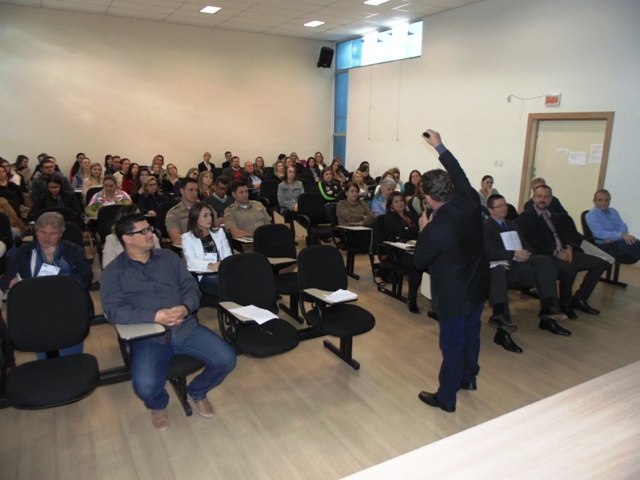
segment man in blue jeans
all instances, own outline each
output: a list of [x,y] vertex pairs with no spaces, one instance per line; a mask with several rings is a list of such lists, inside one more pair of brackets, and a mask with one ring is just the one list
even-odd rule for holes
[[199,415],[208,418],[213,417],[213,408],[207,397],[208,391],[220,384],[235,366],[236,358],[234,349],[214,332],[199,324],[194,313],[199,305],[201,295],[196,281],[176,254],[168,250],[154,249],[153,231],[143,214],[124,216],[116,225],[115,233],[125,250],[106,267],[103,273],[101,287],[101,298],[104,311],[109,321],[115,324],[138,323],[158,323],[166,326],[166,331],[161,335],[131,341],[131,361],[133,389],[152,412],[152,423],[157,430],[166,430],[169,425],[167,407],[169,396],[165,389],[166,375],[171,358],[175,354],[186,354],[202,361],[206,365],[203,371],[192,380],[187,389]]

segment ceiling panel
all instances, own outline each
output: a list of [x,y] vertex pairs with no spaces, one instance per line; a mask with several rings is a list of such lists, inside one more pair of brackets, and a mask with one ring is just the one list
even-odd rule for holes
[[[364,5],[363,0],[0,0],[0,4],[10,4],[132,18],[242,31],[255,32],[333,42],[392,26],[403,21],[419,19],[433,14],[478,2],[483,0],[392,0],[379,6]],[[214,15],[201,14],[199,10],[206,4],[221,7],[221,11]],[[327,22],[318,28],[307,28],[302,25],[312,19]]]

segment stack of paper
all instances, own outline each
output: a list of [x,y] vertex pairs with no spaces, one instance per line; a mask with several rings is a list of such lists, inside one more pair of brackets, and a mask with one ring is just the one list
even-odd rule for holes
[[253,305],[248,306],[240,307],[228,310],[229,312],[241,320],[245,321],[252,320],[259,324],[263,324],[272,319],[279,318],[274,313],[268,310],[257,307]]
[[340,289],[330,294],[325,296],[325,301],[332,303],[344,302],[358,299],[357,298],[357,293],[342,289]]

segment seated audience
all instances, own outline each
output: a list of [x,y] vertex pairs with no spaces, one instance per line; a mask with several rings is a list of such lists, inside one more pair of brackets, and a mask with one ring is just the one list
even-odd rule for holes
[[263,180],[266,178],[265,163],[263,157],[259,156],[255,159],[253,166],[254,164],[254,175],[261,179],[259,180]]
[[4,197],[14,201],[18,206],[24,205],[24,200],[23,193],[20,187],[14,183],[9,179],[9,174],[10,170],[3,165],[0,165],[0,192]]
[[321,181],[317,183],[318,189],[325,202],[337,202],[341,193],[342,193],[342,189],[339,182],[335,181],[333,177],[333,171],[329,168],[325,168],[322,172],[322,177]]
[[[47,183],[47,191],[44,196],[40,199],[39,203],[33,207],[35,215],[33,215],[34,219],[43,210],[55,208],[68,208],[76,214],[78,225],[82,218],[83,209],[75,193],[68,192],[63,190],[62,182],[60,178],[54,177],[50,177]],[[79,178],[77,174],[75,178]]]
[[422,174],[417,170],[413,170],[410,172],[409,181],[405,185],[404,193],[406,202],[408,207],[419,215],[423,212],[423,205],[424,195],[422,191]]
[[[534,202],[533,196],[535,191],[538,187],[542,185],[546,185],[545,179],[541,177],[537,177],[532,180],[531,185],[532,197],[526,201],[523,207],[523,211],[527,211],[531,208],[533,208]],[[553,195],[548,209],[552,213],[558,214],[569,215],[562,205],[558,198]]]
[[[588,304],[588,300],[603,272],[608,268],[608,264],[599,258],[586,254],[579,248],[583,237],[578,233],[572,220],[569,216],[550,212],[549,207],[553,199],[551,187],[545,185],[539,185],[534,192],[533,201],[533,207],[521,214],[518,220],[520,231],[527,242],[531,246],[533,254],[550,256],[559,272],[559,301],[562,312],[572,319],[577,318],[574,308],[595,316],[601,312]],[[579,289],[572,295],[572,287],[578,272],[587,270]]]
[[134,191],[136,180],[139,169],[139,165],[136,163],[131,163],[127,171],[122,178],[122,184],[121,189],[131,196]]
[[341,187],[346,183],[348,178],[347,171],[342,166],[339,158],[335,158],[331,164],[331,169],[333,176],[333,180],[338,183],[339,183]]
[[[115,225],[122,217],[141,213],[137,205],[131,204],[133,205],[127,205],[120,209],[115,216],[111,233],[106,237],[103,249],[102,264],[103,269],[121,253],[125,250],[115,234]],[[154,244],[155,248],[161,248],[159,240],[156,234],[154,232]]]
[[[22,280],[41,276],[56,275],[63,275],[73,277],[85,290],[88,300],[92,277],[92,269],[83,249],[77,245],[62,239],[65,228],[65,222],[63,216],[56,212],[45,212],[35,221],[35,237],[33,241],[21,246],[10,259],[5,272],[0,280],[0,289],[5,292],[9,291],[16,283]],[[83,352],[83,343],[60,349],[60,355],[68,355]],[[42,352],[37,355],[41,359],[46,358],[46,353]],[[74,301],[70,297],[69,301]]]
[[180,180],[180,202],[170,209],[167,213],[165,222],[167,231],[172,244],[180,247],[182,239],[182,234],[188,231],[187,227],[189,211],[193,204],[198,201],[198,181],[191,177],[187,177]]
[[131,196],[133,203],[138,203],[138,196],[144,192],[143,188],[143,184],[146,180],[148,178],[152,176],[151,168],[144,166],[140,166],[138,169],[134,186]]
[[255,229],[262,225],[270,223],[271,219],[263,204],[258,201],[250,200],[248,186],[242,182],[232,182],[230,190],[235,202],[226,208],[224,220],[225,229],[229,231],[233,238],[252,237]]
[[199,324],[195,313],[199,307],[201,295],[196,280],[187,270],[179,257],[166,249],[155,249],[151,227],[143,215],[130,215],[120,219],[116,225],[115,232],[126,251],[109,264],[103,273],[101,285],[101,300],[107,318],[114,324],[147,323],[159,323],[167,328],[166,334],[130,341],[132,382],[135,393],[151,411],[152,423],[157,430],[162,431],[169,427],[167,408],[169,396],[165,388],[168,365],[173,354],[186,354],[204,362],[206,366],[188,385],[187,392],[195,404],[198,415],[208,418],[214,416],[213,408],[207,397],[208,391],[220,384],[235,365],[235,352],[231,346],[208,328]]
[[259,194],[262,180],[259,176],[255,174],[254,164],[249,161],[245,162],[244,171],[242,176],[242,180],[246,183],[250,191],[251,197],[256,198]]
[[386,209],[387,201],[390,195],[395,191],[396,187],[396,183],[394,179],[390,178],[386,178],[381,181],[379,187],[378,194],[373,197],[371,207],[372,211],[375,216],[385,214]]
[[148,176],[143,181],[141,194],[137,196],[137,200],[136,204],[139,208],[141,213],[149,217],[155,217],[159,208],[160,204],[165,203],[169,200],[165,195],[159,192],[159,180],[154,176]]
[[199,191],[198,196],[199,200],[204,200],[212,195],[214,190],[213,188],[214,180],[213,173],[207,170],[199,173],[198,178],[198,187]]
[[182,250],[189,271],[196,274],[201,292],[219,299],[219,286],[218,269],[221,261],[232,254],[224,229],[216,227],[216,214],[210,206],[202,202],[196,202],[189,211],[188,232],[182,235]]
[[287,168],[287,176],[285,180],[278,184],[278,189],[277,194],[279,207],[285,208],[284,215],[287,220],[292,220],[296,215],[298,208],[297,201],[300,194],[304,193],[304,188],[302,182],[297,179],[296,168],[292,166]]
[[162,179],[161,186],[162,192],[166,195],[172,196],[176,185],[179,180],[179,175],[177,167],[173,163],[168,163],[166,169],[166,177]]
[[499,191],[493,187],[494,181],[493,177],[490,175],[484,175],[481,180],[481,186],[478,190],[478,194],[480,199],[481,205],[486,208],[487,206],[487,200],[490,196],[499,194]]
[[14,171],[18,174],[22,176],[25,187],[28,191],[30,189],[31,179],[32,172],[29,166],[29,158],[25,155],[18,155],[14,164]]
[[98,210],[104,206],[111,205],[127,205],[132,203],[131,199],[127,193],[116,188],[116,182],[112,175],[106,175],[103,180],[103,189],[92,196],[85,210],[86,216],[90,219],[96,219],[98,214]]
[[365,182],[363,174],[359,169],[352,173],[352,178],[351,182],[355,184],[358,188],[359,194],[359,198],[368,202],[370,202],[371,198],[370,193],[368,187]]
[[321,172],[316,163],[315,157],[309,157],[307,160],[307,165],[305,171],[308,172],[307,176],[313,179],[314,183],[320,181],[321,176]]
[[226,176],[231,181],[238,181],[242,180],[244,172],[240,165],[240,160],[238,156],[233,156],[231,159],[231,163],[229,167],[224,168],[222,174]]
[[[199,163],[197,168],[199,172],[208,171],[212,173],[213,173],[214,169],[215,169],[215,165],[211,160],[211,153],[206,151],[203,155],[203,160]],[[169,163],[167,166],[167,172],[168,174],[169,167]]]
[[83,190],[83,182],[90,177],[91,173],[91,160],[85,156],[79,162],[78,169],[73,178],[71,185],[75,190]]
[[[385,217],[384,218],[384,227],[386,236],[385,240],[404,242],[416,241],[419,233],[418,218],[417,214],[411,210],[407,210],[405,201],[403,195],[399,192],[391,192],[387,200]],[[408,304],[409,310],[413,313],[418,313],[417,298],[418,291],[421,281],[421,275],[416,269],[413,263],[413,255],[397,249],[396,253],[397,265],[407,271],[409,281]]]
[[227,207],[233,203],[233,198],[227,194],[229,186],[229,180],[224,176],[220,176],[215,180],[213,194],[203,201],[212,207],[216,213],[218,220],[220,224],[224,223],[224,212]]
[[40,174],[36,177],[32,177],[31,190],[31,199],[32,205],[38,205],[39,201],[47,193],[47,180],[53,177],[59,178],[62,182],[63,190],[68,191],[73,193],[74,191],[68,180],[60,173],[56,171],[56,166],[55,157],[48,156],[40,162]]
[[278,160],[274,165],[274,172],[273,177],[278,180],[281,181],[285,180],[286,174],[286,168],[284,162],[285,161]]
[[[82,182],[82,193],[85,198],[89,189],[97,187],[102,187],[103,179],[103,170],[101,164],[95,162],[90,165],[90,172],[89,176],[84,178]],[[85,199],[88,201],[91,199]]]
[[586,215],[585,219],[594,237],[595,242],[597,246],[615,258],[628,257],[634,258],[640,261],[640,243],[634,235],[629,234],[628,228],[615,208],[610,207],[611,196],[608,190],[604,189],[600,189],[595,192],[593,200],[594,206]]
[[[197,183],[199,177],[199,173],[197,169],[198,168],[189,168],[185,177],[183,178],[190,178],[194,179]],[[181,182],[179,181],[174,184],[174,198],[176,199],[180,199],[181,193]]]
[[[484,241],[487,257],[490,262],[501,262],[493,265],[490,270],[491,278],[489,293],[489,301],[493,311],[488,324],[498,330],[493,341],[509,351],[521,353],[522,349],[511,338],[510,333],[515,331],[517,327],[513,324],[508,304],[508,286],[516,284],[536,287],[540,303],[539,320],[539,328],[561,335],[570,335],[571,332],[558,325],[557,320],[565,320],[567,316],[561,313],[557,294],[556,283],[558,276],[558,270],[550,257],[545,255],[531,255],[531,248],[518,230],[517,224],[506,219],[508,208],[505,198],[500,193],[488,197],[487,205],[490,216],[484,223]],[[506,249],[501,233],[510,231],[516,234],[522,249]]]

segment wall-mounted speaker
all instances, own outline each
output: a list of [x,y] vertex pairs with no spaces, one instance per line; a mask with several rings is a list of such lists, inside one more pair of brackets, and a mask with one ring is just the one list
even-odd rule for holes
[[333,48],[322,46],[320,52],[317,65],[318,68],[330,68],[331,66],[334,54]]

